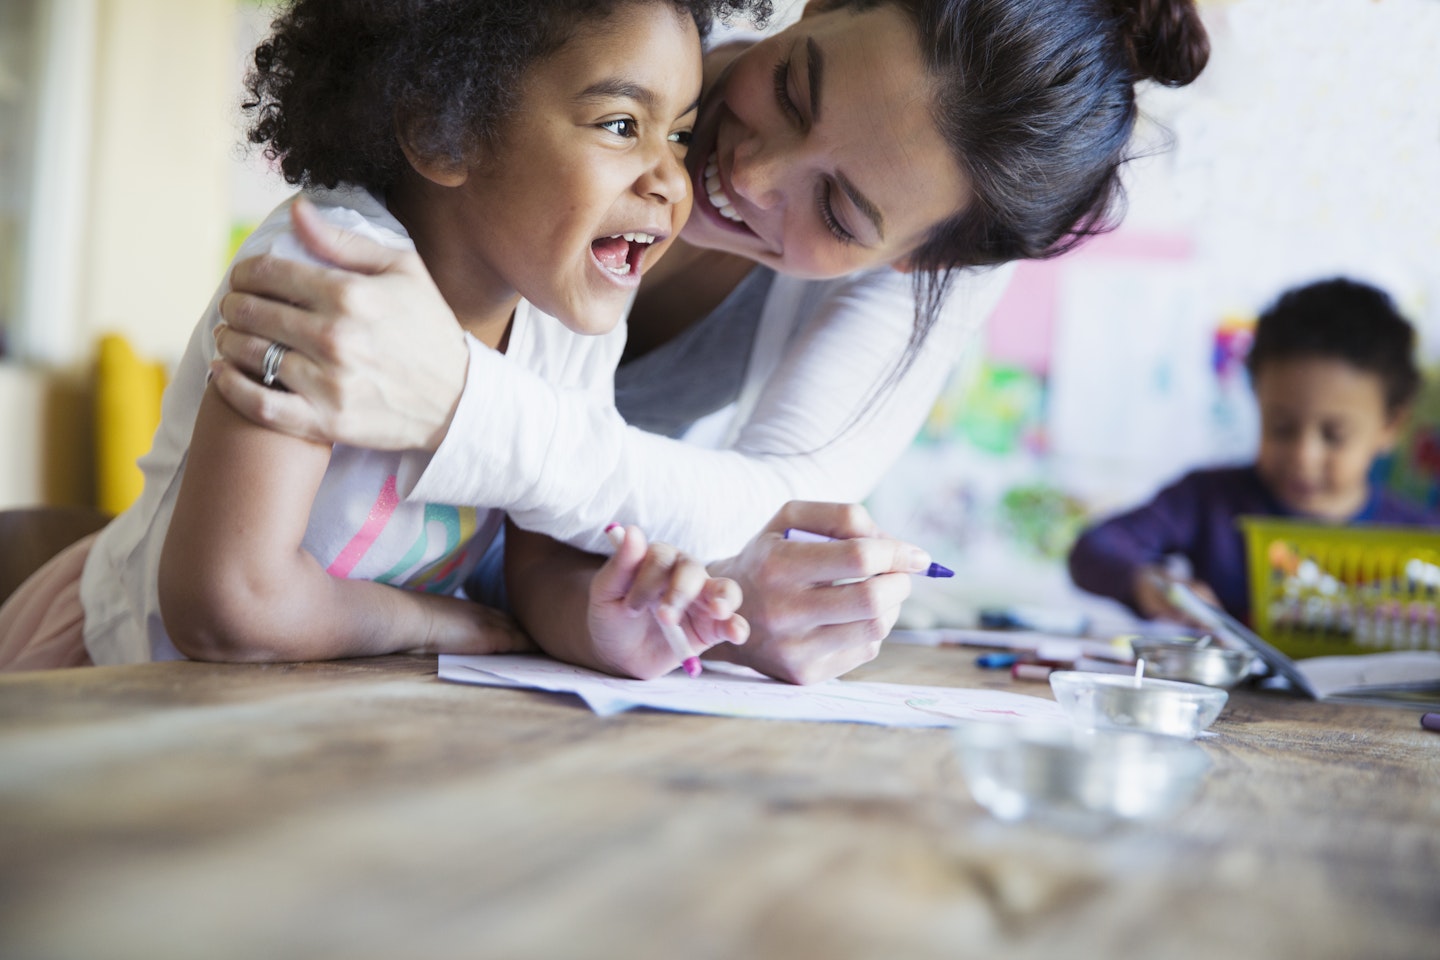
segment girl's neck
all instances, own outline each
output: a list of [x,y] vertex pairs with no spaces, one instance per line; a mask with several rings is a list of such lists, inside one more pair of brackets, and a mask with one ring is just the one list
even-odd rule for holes
[[404,226],[428,272],[462,328],[491,348],[504,352],[516,307],[520,299],[519,293],[486,271],[477,269],[465,243],[459,242],[462,225],[453,222],[447,214],[447,204],[435,202],[439,199],[428,183],[410,175],[386,193],[385,201],[390,213]]

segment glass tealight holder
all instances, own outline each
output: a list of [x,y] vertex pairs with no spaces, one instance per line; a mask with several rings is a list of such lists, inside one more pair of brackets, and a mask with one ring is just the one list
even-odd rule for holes
[[1211,764],[1207,754],[1194,743],[1182,739],[1114,729],[1085,729],[1057,723],[972,723],[959,726],[953,731],[961,767],[968,789],[975,800],[1001,821],[1031,821],[1070,832],[1096,832],[1122,821],[1156,819],[1174,813],[1190,800]]
[[1065,671],[1057,671],[1048,678],[1057,701],[1075,724],[1083,729],[1118,728],[1192,740],[1212,724],[1229,698],[1225,690],[1198,684],[1117,674]]

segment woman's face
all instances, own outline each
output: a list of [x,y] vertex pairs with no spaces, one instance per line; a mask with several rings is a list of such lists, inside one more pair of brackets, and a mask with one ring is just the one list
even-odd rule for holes
[[967,182],[935,125],[930,110],[932,83],[925,73],[912,22],[890,3],[863,12],[818,10],[813,2],[799,22],[736,56],[706,92],[687,159],[695,189],[694,211],[681,236],[692,244],[741,255],[786,274],[809,278],[834,277],[883,262],[904,268],[904,257],[916,248],[934,225],[966,206],[971,196]]

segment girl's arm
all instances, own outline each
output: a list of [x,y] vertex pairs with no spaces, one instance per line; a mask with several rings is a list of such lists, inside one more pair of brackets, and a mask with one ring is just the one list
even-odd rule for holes
[[301,545],[313,501],[329,460],[330,448],[258,427],[233,411],[211,388],[207,388],[197,417],[180,490],[163,549],[159,573],[159,599],[166,628],[177,649],[192,659],[232,661],[299,661],[408,652],[501,652],[529,646],[505,615],[457,598],[425,595],[378,584],[330,577]]

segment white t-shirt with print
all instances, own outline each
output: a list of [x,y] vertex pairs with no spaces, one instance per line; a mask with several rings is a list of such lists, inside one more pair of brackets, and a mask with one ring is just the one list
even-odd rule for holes
[[[500,528],[503,512],[483,506],[458,506],[405,498],[399,493],[413,485],[400,454],[335,445],[311,511],[303,545],[332,576],[379,581],[404,588],[439,593],[455,593]],[[217,304],[229,285],[229,270],[194,332],[162,403],[162,418],[151,451],[139,461],[146,481],[140,498],[103,530],[89,556],[81,580],[86,646],[95,664],[112,664],[183,658],[167,636],[160,614],[157,587],[159,559],[183,475],[190,438],[205,388],[209,362],[217,355],[212,331],[220,321]],[[583,337],[522,301],[512,324],[505,360],[562,389],[578,391],[605,405],[613,403],[612,375],[625,341],[624,324],[605,336]],[[414,249],[403,227],[368,191],[346,187],[306,192],[328,222],[395,248]],[[236,260],[268,251],[294,259],[308,259],[291,232],[288,201],[272,213],[238,250]],[[515,436],[516,445],[549,452],[552,436]],[[467,349],[486,348],[467,335]]]

